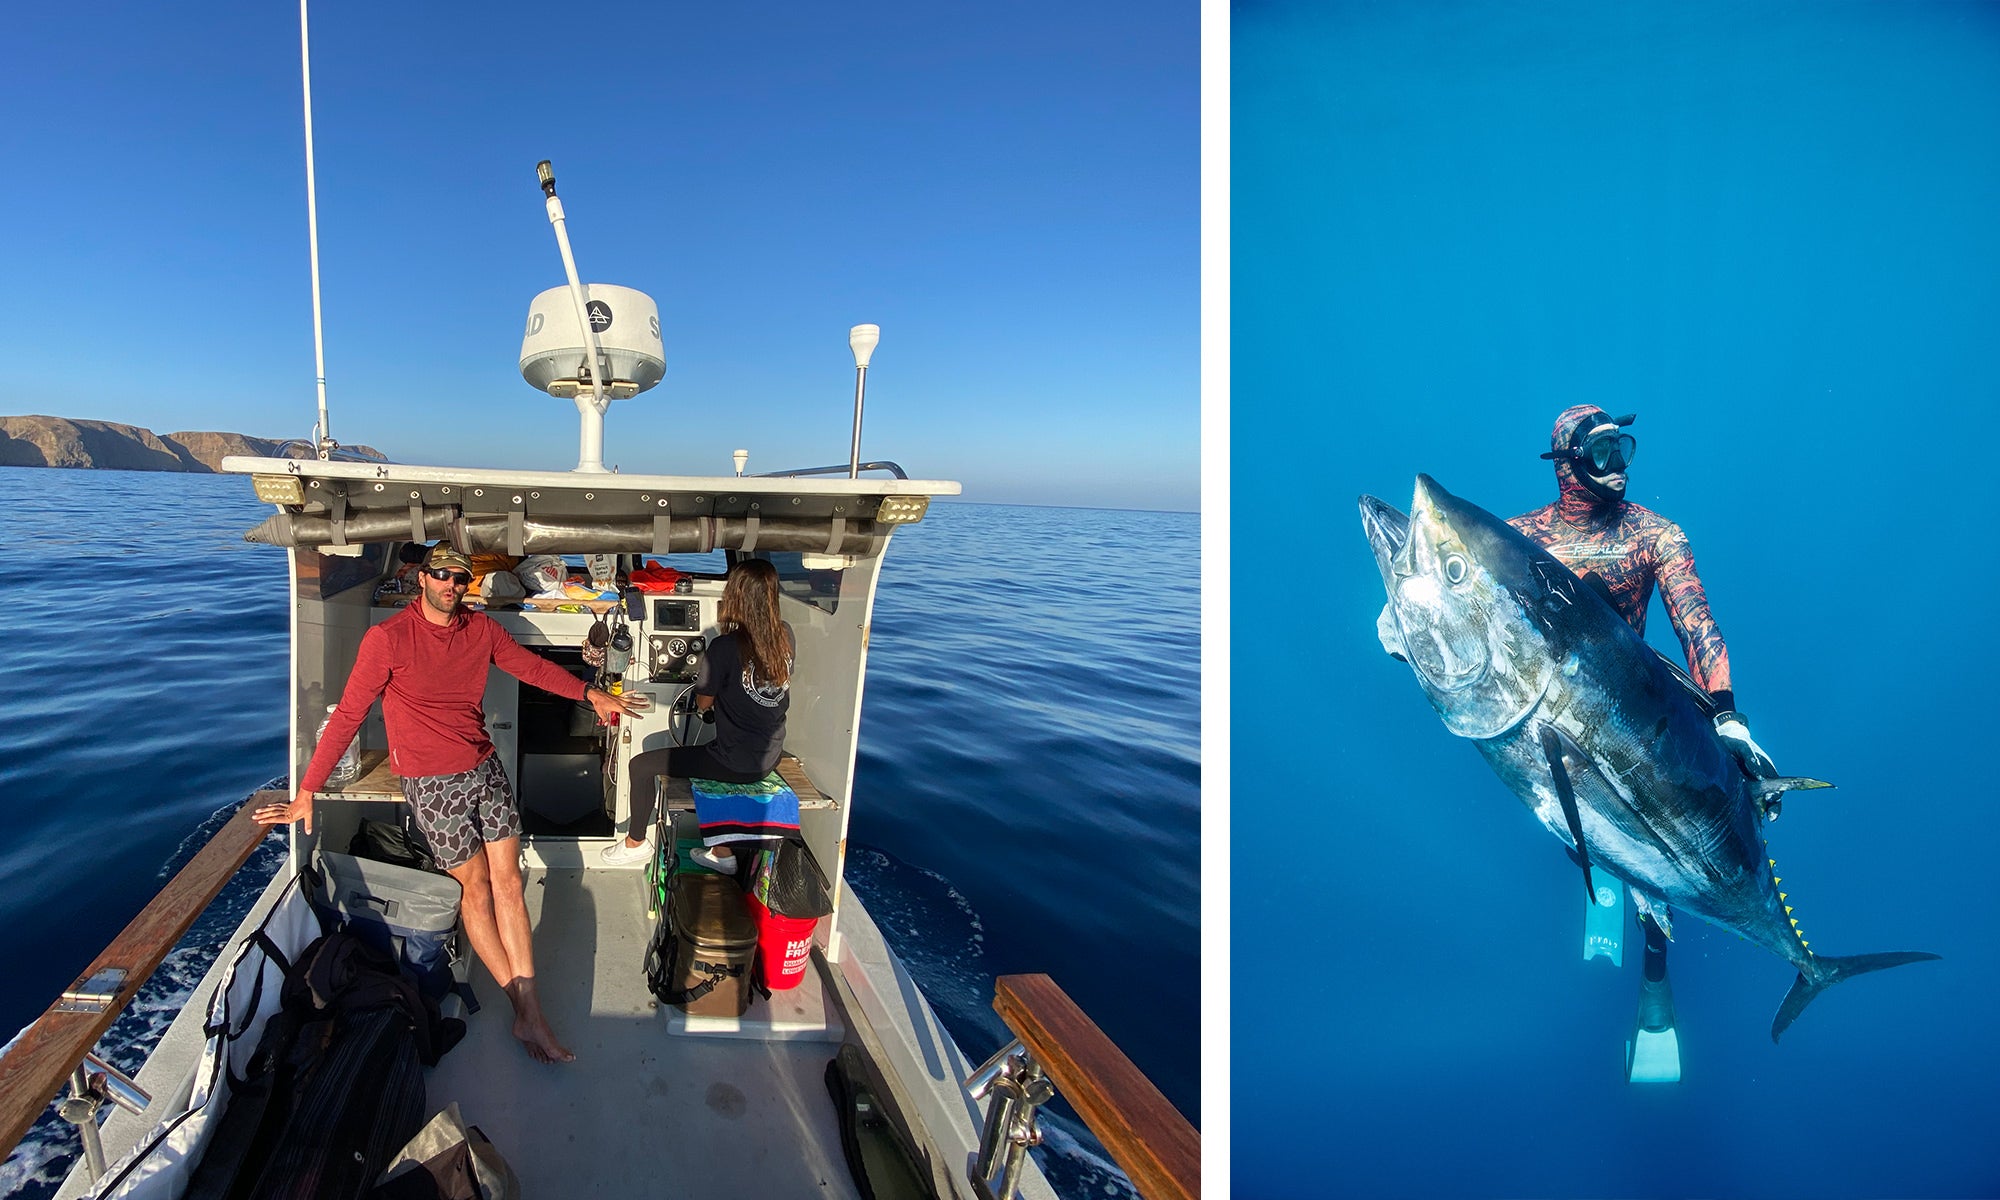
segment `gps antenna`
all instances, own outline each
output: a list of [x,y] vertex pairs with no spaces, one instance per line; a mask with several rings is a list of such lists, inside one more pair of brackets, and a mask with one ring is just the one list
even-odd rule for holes
[[587,399],[580,390],[574,398],[580,417],[580,457],[575,471],[581,473],[607,473],[602,461],[603,419],[611,401],[603,389],[607,363],[599,345],[596,329],[588,315],[586,298],[575,264],[565,225],[565,212],[558,196],[551,161],[543,160],[537,164],[537,176],[545,197],[545,205],[557,239],[578,323],[589,351],[591,394]]
[[858,478],[860,461],[859,448],[862,426],[866,374],[872,354],[880,339],[879,325],[861,324],[850,328],[849,342],[857,367],[857,373],[850,461],[850,478]]

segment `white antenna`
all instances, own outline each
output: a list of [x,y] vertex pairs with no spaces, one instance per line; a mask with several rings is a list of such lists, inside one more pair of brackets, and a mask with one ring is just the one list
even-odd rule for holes
[[612,399],[604,393],[605,359],[599,344],[596,328],[587,313],[586,298],[574,261],[565,225],[565,213],[557,195],[551,162],[544,160],[537,165],[538,179],[545,194],[545,206],[556,235],[578,322],[589,352],[592,395],[587,400],[579,390],[574,399],[581,419],[581,447],[577,473],[604,473],[602,458],[603,418]]
[[849,342],[857,367],[854,419],[850,463],[850,478],[858,478],[860,460],[859,445],[861,436],[866,373],[873,352],[880,340],[879,326],[874,324],[860,324],[851,328]]
[[318,420],[315,429],[315,451],[319,459],[327,461],[338,444],[331,438],[327,408],[322,325],[321,293],[317,230],[307,7],[307,0],[300,0],[301,53],[309,233]]

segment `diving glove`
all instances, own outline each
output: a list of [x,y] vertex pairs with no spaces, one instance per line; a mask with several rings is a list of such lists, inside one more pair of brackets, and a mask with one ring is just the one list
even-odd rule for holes
[[1408,662],[1400,630],[1395,620],[1392,604],[1385,604],[1378,617],[1377,626],[1378,637],[1385,652],[1391,657],[1400,662]]
[[[1737,759],[1745,773],[1752,777],[1761,779],[1776,778],[1779,774],[1773,762],[1750,735],[1745,716],[1730,708],[1716,714],[1713,720],[1718,737]],[[1764,806],[1764,814],[1767,820],[1776,820],[1780,810],[1780,799],[1774,795]]]

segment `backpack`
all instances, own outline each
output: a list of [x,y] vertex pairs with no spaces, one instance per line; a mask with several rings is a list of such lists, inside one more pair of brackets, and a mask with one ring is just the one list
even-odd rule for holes
[[465,1035],[463,1021],[439,1018],[435,1003],[424,996],[391,957],[350,932],[335,932],[313,941],[287,969],[280,990],[281,1010],[271,1016],[241,1078],[231,1077],[232,1101],[185,1194],[195,1200],[348,1200],[365,1196],[387,1164],[422,1126],[426,1102],[422,1066],[432,1065]]

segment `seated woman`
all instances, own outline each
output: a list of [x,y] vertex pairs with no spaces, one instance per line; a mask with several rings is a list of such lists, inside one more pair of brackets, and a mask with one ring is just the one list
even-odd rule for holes
[[[630,764],[631,818],[626,838],[600,851],[605,864],[623,865],[646,860],[652,855],[651,824],[660,776],[747,784],[761,782],[776,766],[782,753],[795,641],[790,627],[779,618],[777,570],[767,561],[747,558],[730,567],[718,608],[720,635],[707,647],[694,688],[696,706],[714,719],[715,738],[701,745],[646,751],[633,757]],[[691,854],[702,866],[727,874],[737,869],[730,849],[703,846]]]

